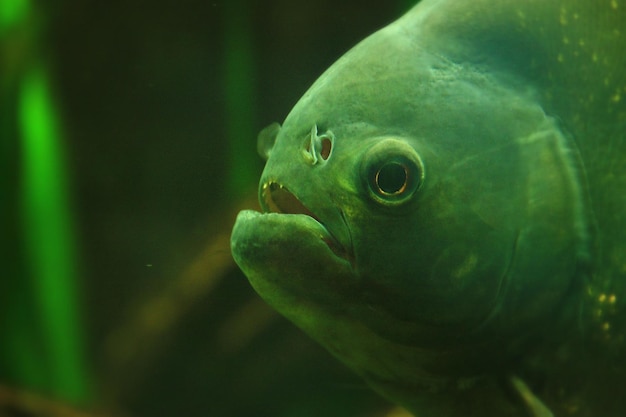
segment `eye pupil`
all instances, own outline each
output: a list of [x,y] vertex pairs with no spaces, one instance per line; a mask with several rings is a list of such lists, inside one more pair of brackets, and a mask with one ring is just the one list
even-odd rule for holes
[[385,195],[397,195],[402,193],[406,190],[408,178],[407,168],[402,164],[395,162],[390,162],[381,167],[376,174],[375,182],[380,192]]

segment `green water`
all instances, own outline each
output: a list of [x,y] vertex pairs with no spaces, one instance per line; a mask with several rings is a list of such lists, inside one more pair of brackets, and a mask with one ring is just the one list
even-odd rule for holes
[[64,406],[139,416],[204,415],[237,416],[366,416],[383,414],[390,406],[309,339],[259,301],[229,256],[228,237],[237,210],[255,205],[257,183],[263,162],[256,153],[256,133],[264,126],[283,117],[312,81],[355,42],[399,16],[412,2],[257,2],[250,0],[203,2],[108,2],[67,0],[51,4],[21,0],[0,1],[0,208],[4,271],[0,280],[0,414],[12,407],[35,407],[50,412]]

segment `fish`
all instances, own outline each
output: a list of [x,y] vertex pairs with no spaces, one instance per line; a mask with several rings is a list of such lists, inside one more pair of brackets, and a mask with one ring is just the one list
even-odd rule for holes
[[361,41],[327,69],[300,98],[282,124],[274,123],[259,133],[258,150],[266,160],[258,191],[262,212],[244,210],[238,214],[231,236],[231,250],[235,261],[259,295],[361,377],[374,390],[420,417],[549,416],[609,417],[626,415],[626,30],[626,0],[423,0],[399,19]]

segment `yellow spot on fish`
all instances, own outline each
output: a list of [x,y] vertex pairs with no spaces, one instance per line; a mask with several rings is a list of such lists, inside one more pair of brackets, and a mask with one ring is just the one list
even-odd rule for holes
[[469,273],[474,269],[477,264],[477,258],[475,254],[471,254],[459,267],[452,275],[456,278],[461,278]]
[[603,293],[598,296],[598,300],[601,304],[602,303],[606,300],[606,294]]
[[614,304],[616,302],[616,298],[615,294],[611,294],[608,298],[608,302],[611,304]]
[[611,0],[611,8],[615,10],[618,8],[618,4],[617,0]]
[[593,52],[595,53],[592,53],[592,60],[593,62],[597,62],[598,61],[598,57],[597,53]]
[[609,322],[605,322],[602,324],[602,328],[604,331],[608,331],[610,328],[610,324]]
[[560,21],[561,25],[565,26],[568,22],[567,17],[567,9],[566,11],[565,7],[561,7],[560,12]]
[[611,101],[615,103],[617,103],[621,101],[621,95],[619,93],[615,93],[611,98]]
[[584,39],[579,39],[578,43],[581,47],[585,46],[586,42]]
[[559,62],[563,62],[564,60],[563,54],[559,53],[557,56],[557,61]]

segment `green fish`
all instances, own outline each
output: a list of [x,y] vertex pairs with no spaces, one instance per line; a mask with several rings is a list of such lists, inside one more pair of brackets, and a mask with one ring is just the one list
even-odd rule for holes
[[424,0],[400,19],[365,39],[331,66],[300,99],[281,126],[274,124],[259,133],[259,151],[268,159],[260,183],[259,197],[264,213],[244,211],[238,215],[231,239],[233,257],[263,299],[318,341],[381,394],[421,417],[550,416],[614,417],[626,415],[626,0]]

